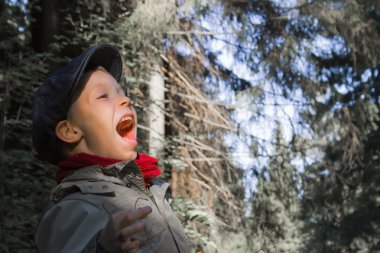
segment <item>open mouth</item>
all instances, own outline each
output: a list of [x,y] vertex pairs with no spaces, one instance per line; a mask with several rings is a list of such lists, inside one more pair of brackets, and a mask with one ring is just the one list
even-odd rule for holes
[[130,140],[135,140],[136,138],[135,139],[134,126],[135,128],[134,117],[131,115],[125,115],[127,116],[123,116],[119,122],[116,127],[116,130],[121,137]]

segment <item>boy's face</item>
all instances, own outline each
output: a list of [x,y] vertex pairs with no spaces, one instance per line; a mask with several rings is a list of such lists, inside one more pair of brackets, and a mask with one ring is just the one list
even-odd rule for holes
[[137,142],[136,138],[137,132],[137,120],[135,110],[132,108],[130,99],[126,97],[123,91],[115,79],[107,71],[102,68],[98,68],[90,74],[84,88],[79,97],[72,105],[68,114],[68,121],[79,129],[82,135],[80,140],[73,153],[87,153],[105,157],[123,160],[132,160],[136,158],[136,151]]

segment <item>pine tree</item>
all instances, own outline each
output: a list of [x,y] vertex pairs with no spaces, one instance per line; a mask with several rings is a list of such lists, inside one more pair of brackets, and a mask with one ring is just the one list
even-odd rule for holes
[[[327,1],[299,1],[290,3],[285,1],[222,1],[210,3],[199,2],[198,14],[208,22],[194,21],[186,25],[191,30],[198,30],[193,37],[195,48],[201,47],[208,66],[205,76],[210,80],[214,79],[225,81],[237,95],[236,99],[251,97],[251,102],[247,104],[252,108],[251,125],[261,119],[272,120],[262,113],[268,105],[267,98],[274,102],[274,108],[281,110],[281,101],[285,101],[293,106],[299,112],[295,120],[288,116],[289,131],[292,135],[288,145],[294,156],[302,161],[302,202],[301,209],[305,224],[305,251],[324,252],[358,251],[369,252],[379,249],[377,221],[379,188],[374,184],[378,178],[378,160],[379,146],[372,139],[379,136],[379,45],[379,1]],[[233,52],[235,64],[241,64],[254,74],[259,72],[263,80],[251,81],[235,74],[233,68],[225,67],[218,59],[220,52],[211,50],[205,46],[215,42],[224,43],[225,47]],[[273,155],[267,148],[269,141],[260,137],[260,132],[256,134],[245,133],[243,126],[238,133],[251,147],[252,155],[257,157]],[[258,165],[253,167],[253,172],[259,175],[262,168]]]
[[283,139],[281,128],[277,127],[275,134],[275,144],[276,148],[274,154],[270,158],[268,169],[261,172],[255,193],[253,198],[252,211],[253,222],[251,226],[254,232],[251,241],[253,249],[250,252],[260,249],[266,252],[300,252],[301,247],[304,240],[302,229],[303,223],[301,219],[301,198],[299,190],[300,184],[300,179],[296,170],[291,164],[292,158]]
[[45,188],[52,186],[49,176],[51,167],[37,168],[32,147],[30,131],[31,127],[31,100],[34,90],[38,85],[41,79],[47,72],[47,66],[44,60],[49,54],[34,53],[28,46],[30,36],[27,20],[25,20],[25,6],[19,2],[11,3],[7,1],[0,1],[0,38],[1,42],[0,51],[0,159],[0,248],[1,252],[30,252],[34,248],[33,237],[35,227],[43,202],[40,197],[46,192]]

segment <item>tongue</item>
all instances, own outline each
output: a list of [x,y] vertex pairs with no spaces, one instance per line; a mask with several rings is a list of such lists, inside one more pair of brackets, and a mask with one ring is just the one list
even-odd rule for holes
[[126,138],[130,140],[135,140],[135,136],[133,132],[134,131],[130,131],[125,133],[121,136],[124,138]]

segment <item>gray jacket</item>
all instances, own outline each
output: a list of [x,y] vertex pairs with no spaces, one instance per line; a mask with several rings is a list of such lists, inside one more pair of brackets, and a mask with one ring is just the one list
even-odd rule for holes
[[142,175],[135,162],[120,162],[104,168],[97,166],[91,166],[76,170],[70,175],[64,178],[63,182],[53,189],[50,199],[50,203],[41,220],[36,235],[36,242],[39,253],[74,252],[92,253],[99,252],[99,246],[97,242],[97,236],[107,223],[113,213],[126,209],[134,209],[148,205],[153,209],[146,219],[146,226],[144,231],[133,236],[142,242],[141,248],[129,252],[137,252],[150,253],[157,252],[170,253],[175,252],[186,253],[190,251],[182,226],[164,196],[168,188],[168,184],[156,179],[152,181],[152,186],[145,188]]

